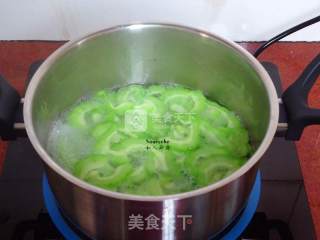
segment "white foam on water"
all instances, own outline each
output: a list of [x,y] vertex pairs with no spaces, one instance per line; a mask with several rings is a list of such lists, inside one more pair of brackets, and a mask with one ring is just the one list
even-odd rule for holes
[[58,164],[70,171],[72,171],[73,166],[76,161],[85,157],[91,152],[92,147],[93,143],[93,139],[89,135],[82,132],[72,127],[65,122],[65,119],[61,118],[53,123],[52,127],[49,134],[47,145],[47,149],[49,153]]

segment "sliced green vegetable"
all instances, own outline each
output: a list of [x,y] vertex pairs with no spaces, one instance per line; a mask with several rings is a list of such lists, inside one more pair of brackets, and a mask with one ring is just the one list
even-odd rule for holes
[[129,85],[129,86],[121,88],[117,91],[117,100],[118,104],[127,103],[125,102],[130,102],[134,104],[137,104],[142,103],[146,94],[146,89],[141,85]]
[[240,120],[236,115],[220,105],[214,102],[207,100],[205,106],[205,111],[203,111],[202,115],[212,126],[217,127],[242,128]]
[[146,94],[146,96],[150,96],[155,97],[161,99],[163,96],[167,88],[166,86],[162,85],[152,85],[148,87]]
[[[101,90],[76,105],[67,113],[64,122],[70,131],[63,135],[56,131],[55,142],[49,146],[57,152],[53,156],[58,158],[74,175],[96,186],[114,191],[143,195],[152,195],[174,194],[193,190],[210,184],[230,175],[245,163],[251,152],[248,133],[237,115],[217,103],[206,98],[201,92],[174,85],[155,85],[145,86],[137,84],[133,84],[114,90]],[[72,134],[75,129],[80,134]]]
[[114,147],[114,151],[120,152],[125,155],[130,159],[133,166],[138,167],[142,165],[148,165],[149,169],[154,169],[154,171],[166,171],[168,168],[165,159],[165,154],[162,152],[153,148],[147,149],[147,142],[139,139],[127,139],[122,142]]
[[214,128],[207,122],[202,121],[200,124],[200,131],[203,137],[205,143],[212,145],[214,147],[220,147],[224,148],[234,154],[232,155],[243,157],[249,154],[250,151],[249,138],[248,134],[246,130],[242,128],[230,128],[224,127]]
[[155,176],[147,181],[143,182],[140,186],[138,186],[135,192],[140,195],[163,195],[164,193],[164,191],[159,181]]
[[148,176],[150,176],[145,166],[143,165],[142,165],[138,167],[135,167],[132,173],[128,178],[128,182],[129,181],[133,183],[140,183],[145,180]]
[[97,125],[92,129],[91,134],[95,139],[99,139],[102,136],[106,134],[109,130],[114,128],[114,127],[113,123],[107,122],[103,122],[105,123],[101,123]]
[[85,129],[89,127],[89,124],[87,120],[87,114],[91,112],[93,110],[97,108],[97,104],[93,102],[91,102],[85,101],[87,102],[82,102],[69,112],[67,118],[68,124],[69,124],[73,127],[83,129]]
[[103,174],[101,174],[97,171],[91,171],[86,178],[86,181],[97,186],[106,188],[113,187],[118,187],[127,177],[132,171],[132,166],[129,164],[125,164],[118,167],[117,167],[113,173],[113,174],[107,176]]
[[200,141],[199,128],[199,124],[197,120],[195,120],[190,124],[179,124],[179,123],[172,125],[169,131],[169,134],[168,139],[170,143],[170,145],[173,149],[182,150],[190,150],[194,149],[199,145]]
[[97,171],[103,168],[105,172],[105,174],[110,174],[113,170],[113,168],[108,164],[107,157],[106,155],[92,155],[84,159],[79,160],[75,165],[74,170],[74,174],[78,176],[78,177],[82,179],[86,179],[91,171]]
[[103,134],[99,139],[96,144],[93,151],[96,153],[101,154],[106,154],[110,153],[117,154],[117,151],[113,151],[112,148],[114,145],[119,143],[125,139],[126,139],[126,136],[118,130],[116,126],[114,125],[113,125],[109,127],[111,128],[106,129],[106,130]]
[[177,113],[181,113],[194,114],[201,112],[205,107],[205,101],[206,99],[200,91],[193,91],[188,89],[182,88],[170,88],[165,94],[164,99],[165,97],[165,102],[167,105],[170,111]]
[[203,159],[199,166],[202,170],[203,168],[203,173],[198,175],[198,180],[199,184],[203,186],[207,185],[208,182],[214,182],[218,181],[223,178],[226,177],[239,168],[244,161],[244,160],[240,158],[238,159],[234,159],[233,157],[229,156],[212,156],[205,159]]

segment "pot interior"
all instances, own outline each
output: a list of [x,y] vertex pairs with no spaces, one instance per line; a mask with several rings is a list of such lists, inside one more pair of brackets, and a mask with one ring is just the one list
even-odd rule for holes
[[232,46],[217,38],[190,29],[174,26],[153,24],[155,25],[133,25],[100,32],[61,49],[41,67],[42,75],[31,98],[32,104],[32,117],[35,133],[45,150],[51,124],[59,115],[71,106],[81,97],[105,88],[112,88],[134,83],[148,84],[157,83],[171,83],[180,84],[191,88],[200,90],[209,98],[218,102],[238,114],[249,131],[251,142],[258,147],[267,131],[270,118],[270,108],[268,92],[261,77],[245,55]]

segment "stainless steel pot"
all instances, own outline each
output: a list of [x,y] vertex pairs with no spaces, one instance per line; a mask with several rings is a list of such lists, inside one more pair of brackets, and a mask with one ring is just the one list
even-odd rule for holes
[[[279,111],[278,98],[271,79],[262,66],[252,55],[235,43],[222,38],[216,35],[181,26],[162,24],[136,24],[125,26],[120,26],[95,33],[76,41],[71,41],[53,53],[41,66],[31,80],[25,96],[23,113],[27,133],[34,147],[43,160],[46,173],[55,196],[64,214],[75,224],[90,237],[96,239],[205,239],[218,233],[234,219],[244,207],[256,176],[259,160],[269,146],[277,130]],[[91,185],[75,177],[61,167],[48,153],[46,149],[49,128],[55,118],[82,96],[99,89],[122,86],[131,83],[163,83],[161,82],[182,84],[200,90],[213,99],[218,101],[239,115],[248,129],[252,141],[256,147],[256,151],[244,166],[226,178],[209,186],[189,192],[173,195],[153,197],[149,196],[138,196],[108,191]],[[139,222],[139,215],[144,217],[157,216],[160,229],[145,230],[132,229],[132,221]],[[14,133],[12,122],[13,110],[7,110],[5,119],[0,121],[6,127],[2,129],[1,135],[7,137]],[[290,114],[292,98],[289,91],[287,109]],[[289,127],[298,119],[289,114]],[[13,109],[18,104],[16,99],[10,108]],[[304,76],[314,81],[316,77]],[[316,69],[308,69],[309,74]]]

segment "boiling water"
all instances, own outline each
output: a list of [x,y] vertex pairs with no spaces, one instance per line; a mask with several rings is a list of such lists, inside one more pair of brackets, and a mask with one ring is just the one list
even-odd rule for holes
[[92,151],[92,147],[94,143],[94,139],[90,135],[86,134],[71,126],[65,121],[65,116],[60,119],[55,121],[52,125],[47,144],[47,148],[52,157],[64,168],[71,172],[73,171],[73,167],[76,161],[85,157]]
[[188,89],[179,86],[153,85],[145,87],[140,85],[130,85],[116,90],[102,90],[92,96],[78,102],[56,120],[52,126],[47,143],[47,150],[60,165],[71,173],[85,181],[102,188],[115,191],[141,195],[156,195],[171,194],[188,191],[210,184],[221,179],[230,174],[242,165],[247,158],[250,151],[248,133],[243,127],[239,118],[225,108],[214,102],[207,99],[201,92]]

